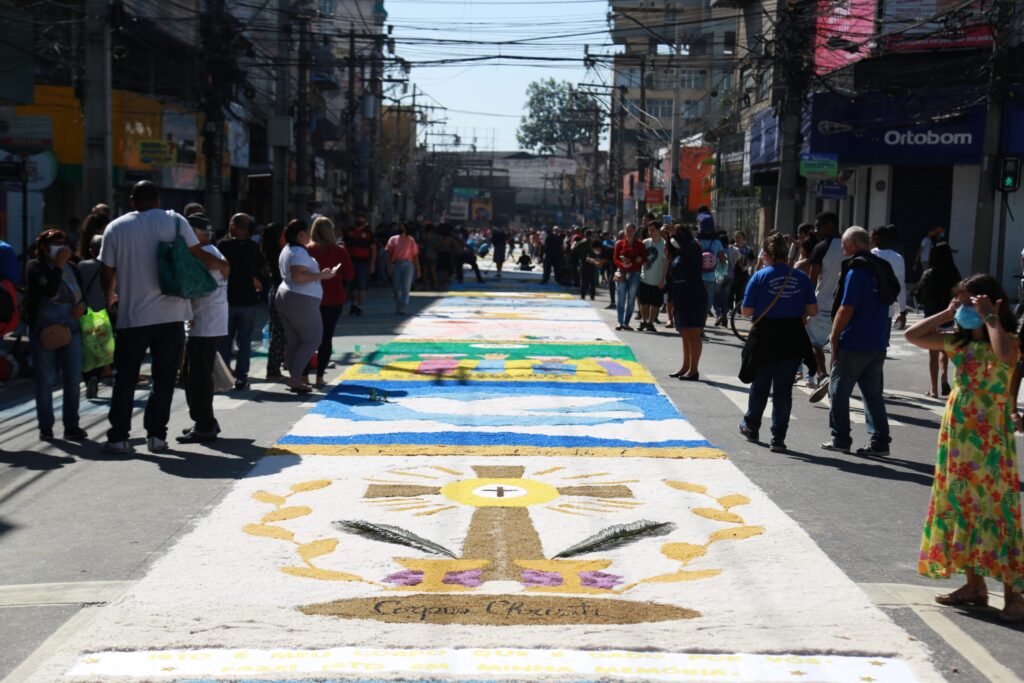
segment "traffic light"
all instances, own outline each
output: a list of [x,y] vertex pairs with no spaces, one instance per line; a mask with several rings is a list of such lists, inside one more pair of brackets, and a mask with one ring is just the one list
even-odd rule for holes
[[1003,157],[1001,160],[998,190],[1004,193],[1016,192],[1020,188],[1021,182],[1021,159],[1017,157]]

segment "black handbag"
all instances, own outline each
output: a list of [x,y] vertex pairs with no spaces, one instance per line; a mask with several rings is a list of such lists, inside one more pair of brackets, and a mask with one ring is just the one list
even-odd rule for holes
[[746,384],[752,383],[756,375],[757,368],[756,359],[756,343],[757,326],[778,301],[792,277],[793,269],[791,268],[775,296],[769,305],[757,318],[753,323],[747,338],[741,351],[741,362],[738,377],[740,381]]

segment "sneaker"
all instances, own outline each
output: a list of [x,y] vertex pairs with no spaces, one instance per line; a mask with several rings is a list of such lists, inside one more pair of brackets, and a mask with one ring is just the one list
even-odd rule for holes
[[871,445],[866,448],[859,448],[855,451],[858,456],[869,457],[885,457],[890,455],[890,450],[888,445]]
[[635,331],[629,324],[623,326],[623,330],[630,331]]
[[107,440],[101,447],[102,452],[112,454],[124,455],[133,453],[132,447],[127,440],[121,441],[113,441]]
[[747,440],[754,443],[758,442],[758,432],[750,428],[745,422],[741,422],[738,428],[740,433],[745,436]]
[[812,403],[816,403],[822,400],[829,392],[829,382],[822,380],[810,395],[809,400]]
[[[816,377],[812,376],[808,376],[805,381],[805,385],[807,388],[814,389],[818,387],[818,381]],[[798,382],[804,379],[802,376],[798,376],[797,381]]]
[[786,444],[782,441],[773,439],[769,447],[770,452],[777,453],[786,453],[787,449]]
[[243,378],[235,378],[233,389],[237,391],[244,390],[248,388],[248,384],[247,379]]
[[603,307],[607,310],[616,308],[616,305],[613,303],[611,303]]
[[86,383],[86,399],[94,399],[98,397],[99,381],[99,377],[90,377]]
[[820,444],[821,448],[827,451],[836,452],[847,454],[851,454],[851,447],[848,445],[845,446],[839,445],[834,439]]
[[168,450],[168,445],[165,439],[149,436],[151,437],[147,437],[147,450],[151,453],[160,453]]
[[621,331],[625,329],[625,327],[621,325],[617,325],[614,329],[617,331]]
[[77,441],[87,440],[89,437],[87,432],[83,429],[77,426],[73,428],[66,428],[64,431],[63,436],[64,440]]

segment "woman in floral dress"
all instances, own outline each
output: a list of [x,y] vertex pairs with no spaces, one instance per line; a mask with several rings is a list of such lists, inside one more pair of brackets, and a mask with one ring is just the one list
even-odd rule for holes
[[[937,460],[931,498],[919,559],[919,574],[942,579],[956,573],[966,574],[966,584],[952,593],[935,597],[938,603],[951,606],[967,605],[986,606],[988,599],[985,576],[1004,582],[1005,606],[999,616],[1004,622],[1024,622],[1024,549],[1014,435],[1011,424],[1010,379],[1019,351],[1014,317],[1006,302],[1007,296],[998,281],[987,275],[975,275],[962,282],[948,308],[915,324],[905,332],[906,339],[921,348],[946,352],[957,370],[939,432]],[[952,334],[939,329],[950,322],[956,323]]]

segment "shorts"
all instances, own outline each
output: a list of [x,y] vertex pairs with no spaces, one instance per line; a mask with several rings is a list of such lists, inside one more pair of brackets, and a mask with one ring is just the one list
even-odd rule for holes
[[364,291],[368,288],[369,278],[369,268],[370,264],[369,260],[358,259],[353,259],[354,277],[350,285],[353,290],[360,291]]
[[638,301],[643,305],[654,306],[661,306],[663,299],[662,289],[656,286],[645,283],[641,281],[637,294]]
[[828,344],[832,328],[832,320],[830,311],[819,311],[816,315],[808,320],[806,328],[812,347],[818,349],[822,349]]

